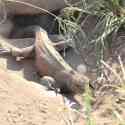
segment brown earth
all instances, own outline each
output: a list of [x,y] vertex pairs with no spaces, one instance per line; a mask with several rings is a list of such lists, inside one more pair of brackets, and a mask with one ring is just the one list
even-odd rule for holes
[[[68,115],[72,112],[64,105],[62,96],[58,94],[58,95],[51,91],[47,91],[41,86],[33,82],[29,82],[25,80],[17,75],[13,73],[10,74],[5,70],[0,69],[0,123],[4,125],[49,125],[53,124],[58,125],[66,125],[65,121],[66,122],[70,122],[68,121],[68,117],[70,121],[71,114],[70,116]],[[81,123],[79,121],[80,120],[82,122],[82,125],[85,124],[80,119],[76,121],[78,122],[77,125],[81,125]]]

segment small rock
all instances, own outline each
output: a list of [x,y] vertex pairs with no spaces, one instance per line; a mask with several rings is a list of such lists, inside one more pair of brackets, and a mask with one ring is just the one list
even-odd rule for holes
[[77,66],[77,71],[82,74],[86,73],[87,71],[87,66],[86,68],[85,64],[81,64]]

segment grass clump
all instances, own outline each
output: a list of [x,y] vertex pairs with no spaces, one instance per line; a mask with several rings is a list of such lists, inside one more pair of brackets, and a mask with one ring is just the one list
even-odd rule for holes
[[92,116],[91,117],[92,107],[93,97],[92,96],[92,92],[89,86],[90,85],[86,85],[84,96],[85,109],[86,121],[86,125],[96,125],[96,124]]
[[[125,28],[125,4],[124,0],[80,0],[79,2],[73,5],[70,5],[62,11],[61,18],[62,20],[59,21],[59,30],[61,34],[72,40],[71,44],[74,49],[83,59],[85,63],[89,66],[92,66],[86,60],[83,55],[83,51],[88,51],[88,47],[91,52],[95,54],[96,62],[97,76],[102,76],[103,72],[103,68],[107,68],[112,73],[116,79],[118,83],[117,85],[112,85],[110,78],[107,76],[109,80],[107,86],[108,89],[112,90],[114,95],[113,98],[114,101],[111,101],[111,103],[115,102],[115,107],[113,103],[111,109],[112,109],[112,113],[114,116],[114,120],[116,120],[118,124],[119,125],[124,125],[125,122],[122,116],[118,110],[121,108],[121,104],[117,104],[117,99],[119,100],[120,96],[123,94],[125,81],[125,74],[123,62],[119,60],[120,70],[122,72],[122,76],[117,73],[111,66],[105,63],[105,54],[107,50],[107,49],[111,49],[111,44],[115,44],[113,39],[117,36],[117,34],[120,28]],[[91,117],[92,107],[92,96],[90,90],[90,88],[86,87],[86,90],[84,96],[85,107],[86,121],[87,125],[94,125],[96,124],[92,116]],[[93,28],[88,27],[86,28],[88,21],[91,21],[90,24],[95,22],[93,20],[89,20],[89,17],[93,17],[96,18],[96,22]],[[103,93],[101,89],[100,91],[100,95],[104,94]],[[110,90],[104,89],[105,93]],[[121,95],[121,89],[123,93]],[[117,106],[119,107],[120,106],[117,111]],[[87,28],[89,29],[90,28],[90,30],[86,30]],[[98,101],[100,98],[99,96]]]
[[[85,49],[90,46],[91,46],[95,49],[96,61],[96,65],[99,70],[98,71],[100,71],[101,67],[101,65],[100,60],[104,60],[104,55],[107,47],[111,45],[109,44],[113,41],[108,41],[107,38],[109,36],[112,34],[116,34],[120,27],[124,26],[125,24],[125,7],[122,0],[79,0],[81,1],[74,5],[69,5],[69,7],[63,9],[62,14],[61,13],[62,20],[59,21],[59,26],[60,32],[69,38],[73,40],[72,45],[77,52],[78,53],[82,55],[83,51],[81,51]],[[85,25],[88,20],[88,16],[96,16],[97,18],[97,22],[92,30],[88,33],[86,33],[86,31],[83,27],[84,23]],[[98,72],[100,74],[102,73]]]

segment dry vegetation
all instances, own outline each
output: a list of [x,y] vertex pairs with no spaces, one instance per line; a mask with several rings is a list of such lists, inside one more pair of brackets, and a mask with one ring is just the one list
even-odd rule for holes
[[67,37],[72,39],[72,45],[76,51],[82,58],[84,63],[88,67],[89,71],[88,77],[93,76],[91,77],[92,83],[94,90],[87,89],[84,95],[85,111],[87,123],[85,124],[90,125],[125,125],[125,113],[124,109],[125,103],[125,69],[124,65],[125,61],[125,48],[124,44],[125,40],[125,4],[124,0],[81,0],[78,4],[74,5],[70,5],[62,11],[63,20],[60,24],[60,32],[66,35]]

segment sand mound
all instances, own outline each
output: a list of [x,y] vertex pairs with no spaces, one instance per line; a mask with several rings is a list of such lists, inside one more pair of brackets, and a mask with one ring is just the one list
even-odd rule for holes
[[[70,111],[64,105],[62,96],[58,94],[58,95],[51,91],[47,91],[41,86],[35,83],[27,81],[15,74],[8,74],[8,72],[0,69],[0,123],[3,125],[65,125],[69,116]],[[79,122],[78,122],[79,124],[81,123]]]

